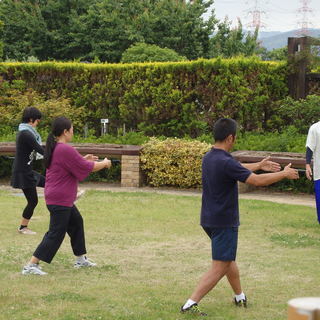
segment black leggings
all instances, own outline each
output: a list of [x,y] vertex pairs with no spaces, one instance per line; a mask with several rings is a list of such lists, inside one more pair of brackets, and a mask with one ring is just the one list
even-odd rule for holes
[[30,188],[22,189],[22,190],[26,198],[28,203],[23,212],[22,217],[26,219],[30,220],[33,214],[34,210],[38,203],[38,197],[36,187],[32,187],[34,188]]
[[[24,218],[28,220],[30,220],[36,207],[38,203],[38,197],[36,187],[30,187],[32,188],[28,188],[22,189],[22,190],[27,200],[27,205],[24,210],[22,216]],[[45,177],[40,175],[39,175],[37,183],[37,186],[42,187],[44,187],[45,183]]]

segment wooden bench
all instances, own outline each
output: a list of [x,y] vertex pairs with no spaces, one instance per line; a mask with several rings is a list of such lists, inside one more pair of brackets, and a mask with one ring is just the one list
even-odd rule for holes
[[[110,157],[120,159],[121,163],[121,187],[139,187],[141,184],[140,159],[140,152],[142,148],[141,146],[131,145],[103,144],[99,144],[85,143],[83,144],[70,144],[77,149],[79,153],[83,155],[88,154],[93,154],[100,157]],[[15,142],[2,142],[0,145],[0,155],[15,156]]]

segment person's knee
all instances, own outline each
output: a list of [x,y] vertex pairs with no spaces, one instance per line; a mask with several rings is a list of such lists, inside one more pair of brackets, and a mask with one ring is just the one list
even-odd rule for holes
[[29,208],[33,209],[37,206],[38,202],[38,197],[36,196],[28,198],[27,199],[28,204],[27,204]]
[[49,230],[46,234],[46,240],[48,241],[52,241],[54,243],[62,243],[64,239],[67,232],[67,230],[63,229],[60,229],[56,230]]
[[38,198],[36,198],[34,199],[33,200],[31,205],[33,206],[34,209],[38,204]]
[[232,261],[225,261],[217,260],[213,260],[212,263],[212,269],[213,269],[218,272],[222,274],[226,274],[228,271],[232,263]]

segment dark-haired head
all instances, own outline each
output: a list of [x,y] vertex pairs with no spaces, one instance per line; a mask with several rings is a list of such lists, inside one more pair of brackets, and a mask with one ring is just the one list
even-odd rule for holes
[[54,120],[51,127],[51,133],[55,138],[59,137],[63,134],[65,130],[69,131],[71,129],[72,125],[72,123],[68,118],[64,117],[59,117],[55,119]]
[[22,117],[22,122],[25,123],[33,123],[37,120],[40,120],[42,116],[40,110],[35,107],[28,107],[24,109]]
[[215,141],[218,142],[222,142],[226,140],[230,135],[234,138],[235,138],[237,129],[237,124],[235,120],[228,118],[222,118],[218,120],[214,123],[213,130],[213,136]]
[[44,158],[44,163],[46,168],[50,167],[53,152],[56,145],[57,139],[63,135],[67,132],[68,133],[72,127],[72,123],[68,118],[64,117],[58,117],[53,121],[50,134],[48,136],[45,149]]

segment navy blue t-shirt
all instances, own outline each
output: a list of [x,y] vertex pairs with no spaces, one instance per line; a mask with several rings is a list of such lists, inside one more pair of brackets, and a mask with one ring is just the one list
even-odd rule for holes
[[244,167],[227,152],[221,149],[216,149],[212,148],[204,157],[202,163],[202,182],[203,186],[201,216],[201,226],[213,228],[234,227],[239,226],[238,188],[237,181],[245,182],[252,172]]

